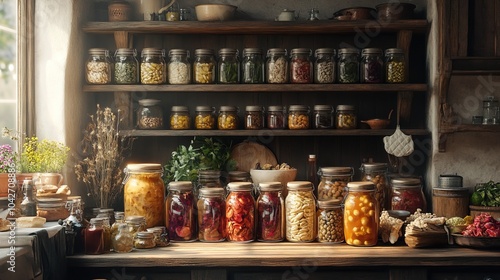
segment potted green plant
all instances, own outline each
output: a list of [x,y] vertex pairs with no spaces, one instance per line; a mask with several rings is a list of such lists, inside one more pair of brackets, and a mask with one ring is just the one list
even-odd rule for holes
[[[8,144],[3,144],[5,145],[0,145],[0,197],[7,197],[8,193],[9,178],[9,174],[16,173],[16,160],[17,154],[12,148],[12,146]],[[10,179],[11,178],[13,179],[11,174]]]

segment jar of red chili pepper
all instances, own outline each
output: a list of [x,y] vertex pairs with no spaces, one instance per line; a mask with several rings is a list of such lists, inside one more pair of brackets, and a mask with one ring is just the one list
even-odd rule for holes
[[169,237],[172,242],[187,242],[196,240],[196,215],[194,207],[194,200],[193,187],[191,181],[178,181],[174,182],[169,182],[168,189],[169,192],[166,201],[166,223]]
[[391,210],[405,210],[414,213],[419,207],[425,213],[427,204],[423,191],[421,181],[419,178],[413,178],[393,178],[391,181],[392,188],[391,203]]
[[312,52],[310,49],[304,48],[297,48],[291,50],[290,57],[290,83],[313,83],[313,64],[311,60],[311,56]]
[[280,182],[267,182],[259,184],[259,197],[257,201],[257,240],[265,242],[278,242],[284,240],[285,235],[284,220],[284,200],[282,196],[282,186]]
[[217,242],[225,240],[225,232],[226,228],[225,221],[225,207],[224,188],[206,188],[204,189],[200,189],[199,194],[199,198],[197,203],[198,215],[198,240],[205,242]]
[[381,49],[377,48],[366,48],[362,50],[361,73],[361,82],[366,83],[383,83],[383,53]]
[[237,242],[252,242],[255,238],[255,201],[252,195],[252,183],[248,182],[232,182],[227,185],[229,193],[226,199],[226,224],[227,240]]

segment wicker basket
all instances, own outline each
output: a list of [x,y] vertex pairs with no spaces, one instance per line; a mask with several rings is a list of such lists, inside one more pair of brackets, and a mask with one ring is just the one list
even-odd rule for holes
[[130,15],[131,9],[130,4],[125,1],[114,1],[109,4],[108,9],[108,19],[110,22],[119,21],[126,21],[130,20]]

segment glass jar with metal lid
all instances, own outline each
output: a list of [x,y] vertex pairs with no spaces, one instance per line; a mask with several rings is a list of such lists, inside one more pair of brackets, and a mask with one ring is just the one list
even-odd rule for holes
[[140,164],[128,164],[124,171],[125,175],[124,182],[124,208],[125,216],[141,216],[145,217],[147,227],[160,226],[164,224],[164,211],[165,189],[162,177],[162,169],[161,164],[151,163],[144,163]]
[[344,241],[344,217],[342,204],[342,200],[336,199],[331,199],[329,200],[318,201],[317,222],[318,227],[318,231],[317,240],[324,243],[340,243]]
[[263,58],[263,54],[261,49],[257,48],[243,48],[242,68],[241,66],[242,72],[242,83],[251,84],[255,84],[264,83],[264,73],[265,75],[264,66],[265,62]]
[[296,48],[291,50],[290,55],[290,83],[313,83],[313,64],[311,60],[312,50],[305,48]]
[[188,242],[196,240],[196,226],[195,197],[192,182],[188,181],[177,181],[173,182],[170,182],[168,186],[168,193],[166,201],[166,224],[169,237],[172,242]]
[[318,185],[318,200],[325,200],[338,199],[343,201],[347,193],[347,183],[351,181],[355,170],[351,167],[321,167],[318,173],[322,179],[321,180]]
[[337,65],[338,69],[337,74],[338,72],[338,83],[359,83],[360,79],[359,78],[359,65],[360,61],[359,56],[359,50],[355,48],[343,48],[338,50],[338,56],[339,56]]
[[114,82],[117,84],[135,84],[139,82],[139,65],[138,61],[136,57],[137,53],[135,49],[127,48],[120,48],[115,51],[114,62]]
[[194,83],[199,84],[210,84],[215,83],[216,79],[216,72],[217,64],[215,58],[214,51],[210,49],[195,49],[195,56],[193,64],[193,77]]
[[310,125],[309,116],[309,107],[304,105],[290,105],[288,115],[288,128],[291,129],[308,129]]
[[83,236],[84,238],[84,253],[92,255],[99,254],[104,254],[104,234],[103,223],[102,219],[98,218],[92,218],[90,221],[90,225],[86,228],[85,228]]
[[337,129],[355,129],[357,126],[357,116],[355,108],[353,105],[338,105],[336,109],[336,119],[335,123]]
[[137,110],[137,129],[163,129],[163,109],[160,104],[161,104],[161,100],[151,99],[144,99],[137,101],[139,102],[139,106]]
[[334,126],[334,122],[333,107],[330,105],[314,105],[313,110],[314,108],[314,128],[331,128]]
[[257,240],[267,242],[278,242],[284,240],[285,234],[284,200],[282,194],[282,186],[280,182],[264,182],[259,184],[258,188],[259,192],[259,196],[257,200]]
[[166,83],[167,74],[166,71],[165,53],[164,50],[156,48],[144,48],[141,53],[140,76],[140,80],[141,84],[162,84]]
[[170,128],[174,130],[179,130],[190,129],[191,127],[191,122],[189,112],[189,110],[187,106],[172,106],[171,110],[170,121]]
[[165,247],[169,246],[170,242],[167,232],[166,227],[162,226],[157,226],[159,227],[148,228],[147,231],[153,233],[155,237],[154,238],[156,246],[157,247]]
[[195,121],[195,128],[198,129],[215,129],[215,109],[214,107],[206,106],[196,106],[195,110],[196,114]]
[[86,65],[86,82],[89,84],[110,84],[112,81],[112,60],[107,49],[97,48],[91,48],[88,52],[88,59]]
[[218,122],[218,129],[221,130],[233,130],[238,128],[238,108],[235,106],[221,106],[219,111]]
[[316,205],[314,196],[312,183],[307,181],[292,181],[287,183],[287,187],[288,193],[285,200],[286,218],[286,240],[293,242],[313,242],[316,238]]
[[406,70],[405,55],[403,50],[398,48],[390,48],[385,51],[385,74],[387,83],[406,83]]
[[226,237],[226,228],[225,195],[224,188],[205,188],[199,190],[199,194],[197,203],[198,219],[198,239],[203,242],[217,242],[224,241]]
[[384,81],[383,76],[383,51],[378,48],[366,48],[362,50],[361,69],[361,83],[381,83]]
[[226,223],[227,240],[235,242],[252,242],[255,238],[255,201],[252,193],[253,185],[249,182],[232,182],[227,185],[229,193],[226,199],[226,217],[227,225]]
[[487,96],[485,100],[483,102],[483,120],[482,124],[485,125],[496,125],[500,124],[500,122],[499,101],[493,96]]
[[285,115],[286,111],[284,106],[269,106],[267,112],[267,128],[272,129],[283,129],[287,127],[286,119]]
[[403,178],[395,178],[391,179],[392,190],[391,195],[391,210],[405,210],[411,213],[415,213],[417,209],[421,209],[423,213],[426,212],[427,205],[425,197],[423,192],[421,180],[418,178],[413,178],[411,177],[407,178],[401,177]]
[[146,219],[144,216],[135,216],[131,215],[133,216],[128,216],[125,218],[125,222],[128,226],[129,227],[129,231],[135,238],[135,236],[138,232],[145,231],[147,230],[147,226]]
[[150,249],[155,247],[156,245],[154,238],[154,233],[145,231],[141,231],[136,234],[134,241],[134,248],[139,249]]
[[191,65],[189,59],[189,51],[182,49],[172,49],[169,51],[168,74],[168,82],[171,84],[187,84],[191,83]]
[[336,53],[335,49],[331,48],[320,48],[315,50],[315,57],[316,57],[314,65],[314,82],[322,84],[325,83],[335,83],[335,61]]
[[264,112],[263,107],[253,105],[255,106],[246,106],[245,121],[244,125],[245,129],[262,129],[264,126]]
[[387,177],[388,167],[386,163],[362,163],[361,167],[362,177],[361,181],[365,181],[372,182],[375,186],[375,197],[378,203],[380,211],[389,209],[386,205],[386,199],[389,193],[389,183]]
[[239,55],[237,49],[228,48],[224,48],[219,50],[218,68],[218,83],[225,84],[234,84],[240,82],[240,74]]
[[375,197],[375,185],[370,182],[348,182],[348,194],[344,203],[344,232],[345,240],[348,245],[361,246],[373,246],[377,244],[378,238],[379,210],[377,201]]
[[281,84],[288,83],[289,79],[288,70],[289,65],[288,64],[287,53],[286,49],[278,48],[272,48],[267,51],[266,70],[266,82],[272,84]]

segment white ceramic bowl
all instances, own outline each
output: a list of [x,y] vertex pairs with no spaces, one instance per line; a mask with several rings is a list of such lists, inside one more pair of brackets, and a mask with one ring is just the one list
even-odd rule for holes
[[236,6],[224,4],[201,4],[195,6],[195,11],[198,21],[226,21],[232,19],[237,8]]
[[295,180],[297,173],[297,169],[270,170],[266,170],[250,169],[250,173],[252,181],[257,188],[259,183],[266,182],[281,182],[284,190],[286,189],[286,184],[291,181]]

